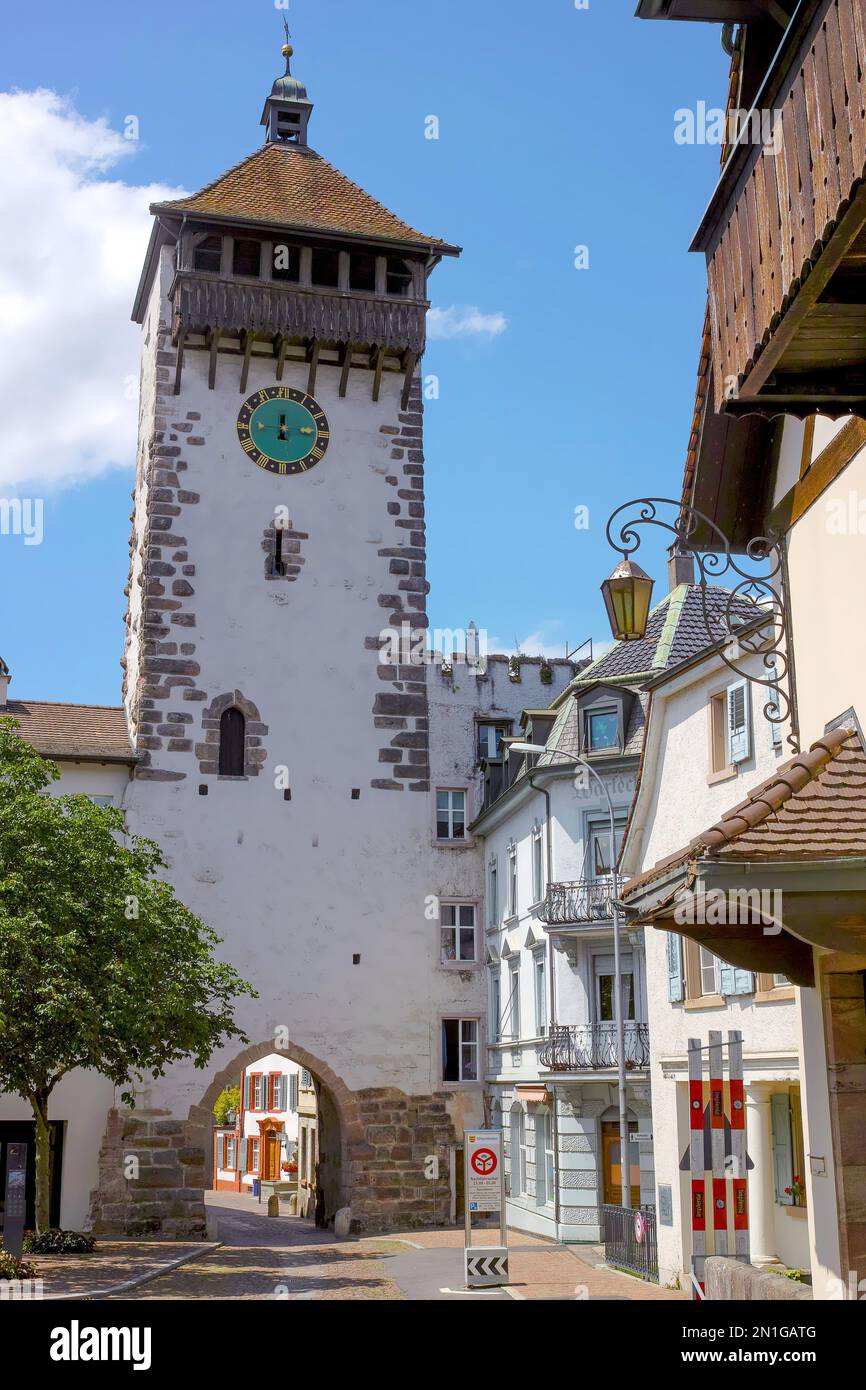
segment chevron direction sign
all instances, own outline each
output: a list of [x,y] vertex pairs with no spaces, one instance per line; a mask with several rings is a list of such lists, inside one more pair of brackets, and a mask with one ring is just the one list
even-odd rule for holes
[[465,1284],[467,1288],[491,1287],[508,1284],[508,1252],[505,1246],[488,1247],[477,1246],[465,1249]]

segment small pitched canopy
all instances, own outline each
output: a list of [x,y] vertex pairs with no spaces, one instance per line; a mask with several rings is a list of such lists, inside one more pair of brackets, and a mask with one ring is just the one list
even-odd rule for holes
[[265,102],[261,120],[266,132],[266,142],[286,143],[307,146],[307,129],[313,105],[308,96],[306,86],[291,73],[290,61],[293,54],[293,48],[289,41],[288,25],[284,19],[286,39],[281,51],[285,61],[285,73],[274,81],[270,94]]

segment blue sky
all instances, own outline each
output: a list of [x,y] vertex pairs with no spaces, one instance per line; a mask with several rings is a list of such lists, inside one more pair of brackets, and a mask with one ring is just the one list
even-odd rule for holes
[[[587,11],[568,0],[440,0],[434,7],[391,0],[293,0],[288,13],[296,54],[293,66],[315,102],[309,142],[332,162],[414,225],[464,246],[462,259],[439,266],[430,285],[435,306],[505,316],[505,331],[432,341],[424,368],[440,378],[440,396],[427,410],[427,470],[431,625],[455,629],[473,619],[503,644],[541,640],[551,652],[606,633],[598,586],[615,562],[603,536],[608,512],[634,495],[677,495],[690,424],[705,287],[704,266],[686,250],[719,168],[717,147],[676,145],[673,135],[676,108],[722,103],[728,67],[716,26],[641,23],[633,17],[634,0],[591,0]],[[119,132],[131,113],[139,118],[140,138],[121,158],[87,174],[94,238],[104,217],[91,183],[106,180],[105,203],[114,209],[120,184],[198,187],[258,146],[262,101],[280,68],[281,10],[263,0],[212,0],[206,7],[156,1],[138,8],[90,0],[86,6],[20,7],[0,53],[0,91],[52,89],[88,130],[98,121]],[[101,272],[88,265],[88,221],[77,214],[69,261],[52,299],[60,320],[31,357],[9,342],[0,358],[5,396],[15,398],[25,368],[35,400],[44,401],[57,467],[50,483],[29,484],[19,436],[0,440],[15,456],[17,492],[45,497],[44,543],[26,547],[21,537],[0,536],[0,652],[14,669],[13,695],[104,703],[118,702],[135,401],[99,384],[105,357],[92,374],[96,404],[86,403],[90,421],[111,394],[98,463],[85,427],[78,433],[57,361],[83,372],[81,344],[95,341],[88,299]],[[65,217],[64,193],[39,188],[45,147],[36,143],[26,169],[29,208],[39,207],[49,241]],[[136,349],[125,282],[102,312],[110,355]],[[14,243],[10,253],[20,295],[46,296],[47,260]],[[659,549],[644,545],[639,558],[664,586]],[[574,269],[575,246],[589,247],[589,270]],[[428,115],[439,117],[440,139],[423,138]],[[589,507],[589,530],[573,526],[576,506]]]

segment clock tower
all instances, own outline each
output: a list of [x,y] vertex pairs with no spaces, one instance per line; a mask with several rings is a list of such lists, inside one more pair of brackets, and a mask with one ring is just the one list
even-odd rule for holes
[[312,104],[285,45],[285,67],[263,104],[264,142],[254,153],[191,196],[153,205],[154,224],[133,313],[143,332],[139,433],[126,622],[124,701],[138,760],[128,799],[130,829],[160,842],[178,895],[224,938],[219,951],[259,992],[237,1011],[251,1046],[227,1049],[208,1076],[177,1065],[143,1094],[135,1122],[174,1136],[159,1190],[110,1176],[128,1140],[128,1118],[115,1115],[106,1136],[94,1212],[97,1229],[186,1233],[200,1226],[215,1092],[275,1046],[313,1073],[319,1087],[324,1215],[348,1205],[359,1230],[440,1220],[448,1214],[447,1152],[456,1127],[482,1118],[441,1088],[441,1019],[475,1003],[476,982],[435,969],[436,947],[429,914],[436,821],[430,787],[427,667],[383,655],[388,630],[424,631],[426,595],[421,360],[424,351],[428,275],[459,248],[414,229],[341,173],[307,143]]

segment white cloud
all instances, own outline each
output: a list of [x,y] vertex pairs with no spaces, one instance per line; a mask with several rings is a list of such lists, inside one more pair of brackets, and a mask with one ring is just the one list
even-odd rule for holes
[[504,314],[498,312],[486,314],[474,306],[451,306],[447,308],[432,308],[428,314],[428,337],[432,340],[441,340],[479,336],[491,338],[499,336],[507,327],[507,320]]
[[4,409],[0,417],[0,485],[18,489],[64,485],[134,461],[140,331],[129,317],[150,231],[149,203],[182,192],[160,185],[134,186],[108,176],[135,152],[137,145],[110,128],[105,120],[85,120],[66,98],[47,90],[0,94],[0,219],[6,231],[0,269],[0,375],[4,383]]

